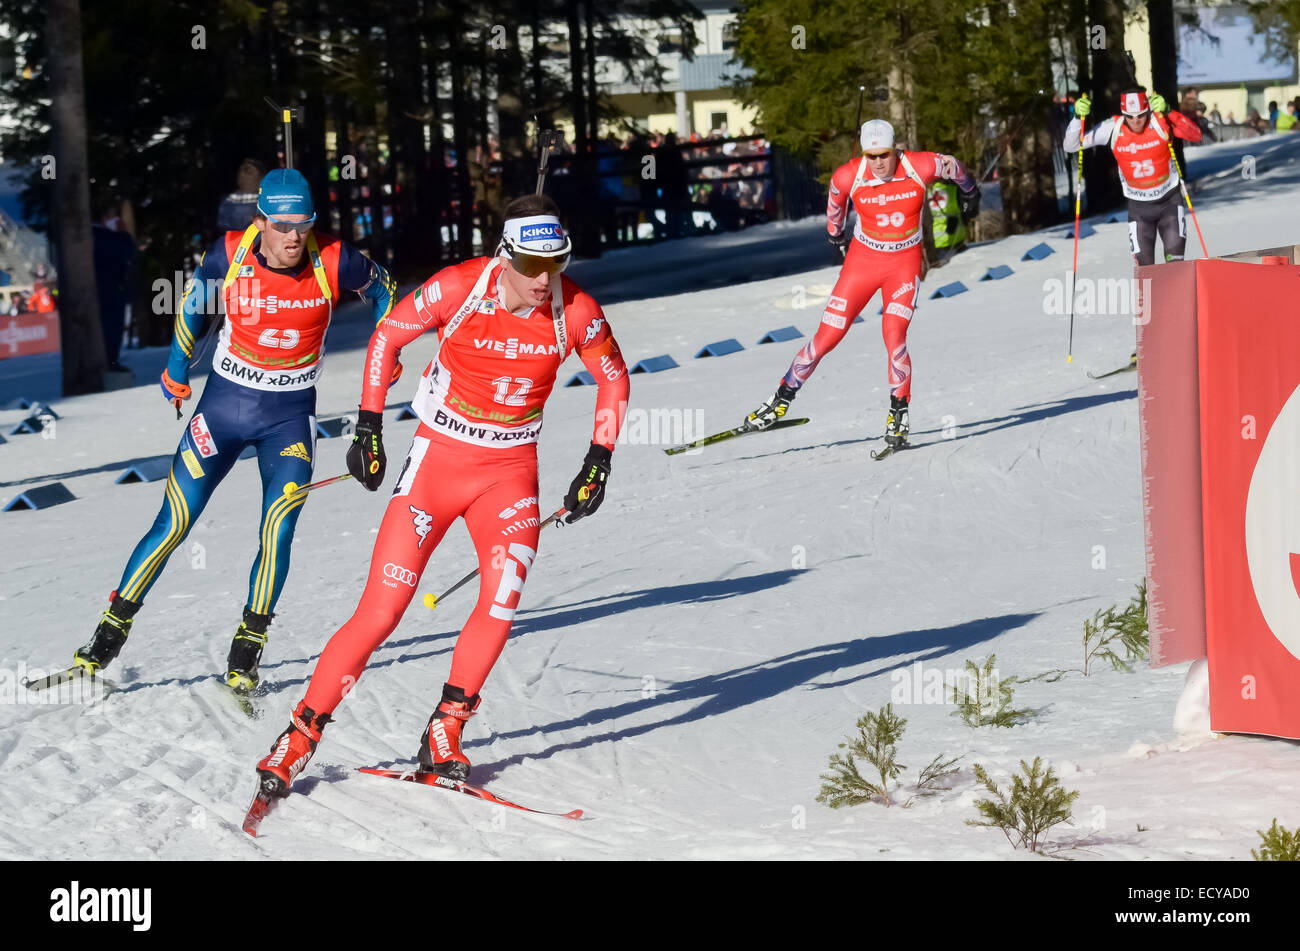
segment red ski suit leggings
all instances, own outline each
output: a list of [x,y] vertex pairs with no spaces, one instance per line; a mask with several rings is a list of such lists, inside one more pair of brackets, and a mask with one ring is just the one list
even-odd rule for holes
[[480,572],[478,600],[455,645],[448,683],[462,688],[467,696],[478,693],[506,642],[527,575],[536,554],[539,532],[536,444],[499,449],[484,448],[442,436],[421,423],[381,524],[373,551],[367,583],[355,612],[327,643],[314,670],[304,702],[316,713],[331,713],[363,671],[373,651],[392,633],[409,605],[428,560],[453,521],[463,515],[476,550]]
[[874,251],[855,239],[850,243],[845,262],[814,337],[796,355],[783,380],[786,385],[796,389],[801,387],[813,373],[821,359],[843,339],[852,321],[866,306],[878,289],[883,291],[882,331],[887,353],[887,372],[892,396],[904,399],[910,398],[912,367],[906,344],[907,331],[918,299],[923,250],[922,246],[896,252]]

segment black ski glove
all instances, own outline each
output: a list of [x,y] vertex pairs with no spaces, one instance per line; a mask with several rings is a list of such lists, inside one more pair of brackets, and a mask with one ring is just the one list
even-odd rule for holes
[[371,411],[359,410],[353,441],[346,458],[349,473],[371,491],[376,491],[383,482],[386,466],[386,457],[381,440],[382,414]]
[[564,503],[568,513],[564,520],[568,525],[595,512],[603,500],[605,484],[610,471],[611,451],[603,446],[593,443],[585,457],[581,471],[573,481],[565,497]]
[[847,248],[851,240],[851,236],[846,229],[841,235],[828,235],[828,242],[838,250],[842,258],[846,257],[847,252]]
[[959,190],[958,195],[959,207],[963,218],[968,221],[972,220],[978,216],[980,207],[981,191],[977,184],[972,190],[968,192]]

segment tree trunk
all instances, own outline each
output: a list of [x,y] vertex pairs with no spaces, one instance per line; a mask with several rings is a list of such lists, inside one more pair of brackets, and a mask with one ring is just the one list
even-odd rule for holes
[[578,0],[567,0],[566,12],[570,60],[570,105],[575,131],[574,151],[572,156],[575,191],[572,206],[565,209],[569,216],[576,255],[584,257],[600,257],[600,243],[595,204],[598,191],[592,143],[590,137],[583,83],[584,69],[583,32]]
[[456,191],[458,202],[456,254],[463,260],[472,257],[474,192],[469,174],[469,144],[472,131],[466,97],[467,72],[464,60],[465,53],[457,47],[453,38],[449,54],[451,77],[453,140],[456,157]]
[[58,306],[62,355],[63,395],[68,396],[102,391],[106,360],[93,263],[80,5],[79,0],[47,0],[47,30],[54,160],[53,217],[59,292]]
[[335,94],[332,101],[336,148],[335,161],[340,170],[336,188],[339,216],[339,237],[345,241],[352,242],[356,241],[353,203],[356,192],[355,184],[359,171],[356,166],[357,154],[351,138],[351,132],[349,119],[350,109],[345,95]]
[[[1090,22],[1093,27],[1102,26],[1105,31],[1105,49],[1091,49],[1094,108],[1087,125],[1093,125],[1114,114],[1118,110],[1120,91],[1130,83],[1124,52],[1123,8],[1121,0],[1088,0]],[[1112,154],[1106,148],[1094,148],[1084,155],[1085,194],[1089,212],[1093,214],[1118,206],[1123,198]]]
[[1006,231],[1012,233],[1040,228],[1055,222],[1059,217],[1055,186],[1055,174],[1050,112],[1044,107],[1023,125],[1019,137],[1010,142],[1000,165],[1000,176]]
[[449,259],[448,249],[444,246],[442,229],[445,223],[450,223],[445,141],[443,136],[442,105],[439,95],[441,65],[439,39],[437,33],[428,33],[425,44],[427,81],[426,97],[429,103],[431,119],[431,150],[428,157],[427,174],[427,198],[432,214],[425,224],[433,234],[433,261],[440,266]]
[[594,34],[594,25],[593,0],[588,0],[583,4],[586,51],[586,75],[587,101],[589,109],[589,137],[594,153],[600,140],[599,123],[599,101],[596,80],[596,61],[597,55]]
[[498,53],[496,76],[498,95],[498,120],[503,166],[503,190],[506,197],[511,198],[529,191],[528,179],[532,164],[527,148],[523,98],[524,64],[518,41],[518,28],[512,24],[507,27],[509,33],[506,47]]
[[1173,108],[1177,108],[1177,36],[1174,17],[1173,0],[1147,0],[1153,90],[1163,95]]

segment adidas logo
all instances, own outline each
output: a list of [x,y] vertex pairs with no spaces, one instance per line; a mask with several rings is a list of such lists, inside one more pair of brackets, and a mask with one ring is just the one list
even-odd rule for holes
[[307,462],[311,462],[311,458],[306,449],[304,443],[299,442],[282,450],[280,456],[294,457],[302,459]]

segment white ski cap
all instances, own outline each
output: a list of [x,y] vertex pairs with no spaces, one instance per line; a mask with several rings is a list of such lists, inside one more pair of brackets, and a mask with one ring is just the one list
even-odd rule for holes
[[890,123],[882,119],[872,119],[862,125],[860,135],[860,141],[863,151],[879,151],[893,148],[895,140],[894,129]]
[[502,243],[509,255],[516,252],[548,257],[555,257],[566,254],[571,250],[571,243],[558,218],[550,215],[538,215],[511,219],[504,223]]

